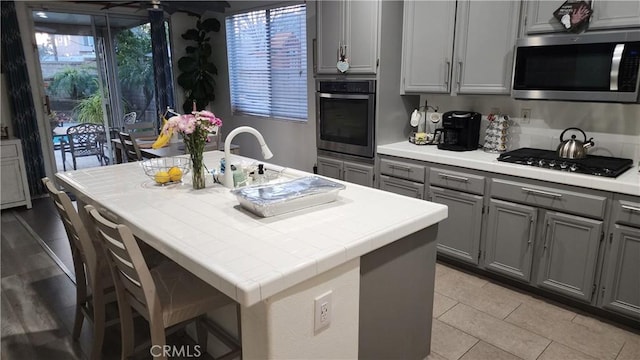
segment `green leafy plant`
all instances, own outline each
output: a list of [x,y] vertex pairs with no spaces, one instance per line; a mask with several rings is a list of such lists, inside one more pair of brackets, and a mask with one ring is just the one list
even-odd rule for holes
[[73,110],[75,115],[76,120],[81,123],[88,123],[103,124],[103,118],[102,97],[98,90],[94,94],[87,98],[81,100],[79,104],[75,106]]
[[49,87],[49,92],[53,95],[61,97],[68,97],[72,99],[80,99],[89,96],[98,89],[98,85],[96,81],[97,77],[95,74],[90,73],[87,69],[81,68],[74,68],[68,67],[54,74],[53,79]]
[[178,68],[181,72],[177,79],[178,84],[184,89],[185,97],[185,101],[183,105],[183,109],[185,113],[190,113],[193,109],[193,104],[195,101],[197,110],[204,110],[209,103],[215,100],[215,83],[214,76],[217,75],[217,68],[211,61],[212,49],[209,43],[210,39],[207,34],[211,32],[218,32],[220,29],[220,22],[214,18],[207,19],[203,21],[199,18],[196,23],[196,28],[189,29],[181,35],[183,39],[196,42],[196,46],[186,46],[186,55],[178,60]]

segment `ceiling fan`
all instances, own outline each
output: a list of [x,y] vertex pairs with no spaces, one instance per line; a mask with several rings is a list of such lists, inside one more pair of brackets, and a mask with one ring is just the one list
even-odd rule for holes
[[92,3],[104,5],[100,10],[106,10],[117,7],[125,7],[152,10],[154,9],[161,10],[170,14],[178,12],[183,12],[193,16],[200,16],[207,11],[224,13],[226,8],[230,8],[230,4],[226,1],[187,1],[151,0],[149,1],[95,1]]

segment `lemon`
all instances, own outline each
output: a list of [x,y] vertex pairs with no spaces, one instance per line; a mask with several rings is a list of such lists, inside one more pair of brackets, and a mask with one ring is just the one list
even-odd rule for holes
[[160,171],[156,173],[154,178],[157,183],[162,184],[166,183],[170,181],[170,176],[168,172],[164,171]]
[[170,176],[170,180],[173,181],[180,181],[182,178],[183,173],[181,169],[179,167],[173,166],[175,167],[171,167],[168,171],[168,175]]

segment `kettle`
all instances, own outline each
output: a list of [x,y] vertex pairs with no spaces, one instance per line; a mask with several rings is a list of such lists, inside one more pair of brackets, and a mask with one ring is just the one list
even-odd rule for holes
[[[593,138],[586,140],[586,134],[582,130],[578,128],[573,127],[565,129],[561,134],[560,139],[561,142],[557,149],[557,154],[560,158],[571,159],[581,159],[586,157],[587,153],[587,149],[594,146]],[[585,141],[576,140],[576,136],[575,134],[571,136],[571,139],[567,140],[563,139],[564,134],[570,130],[575,130],[581,132]]]

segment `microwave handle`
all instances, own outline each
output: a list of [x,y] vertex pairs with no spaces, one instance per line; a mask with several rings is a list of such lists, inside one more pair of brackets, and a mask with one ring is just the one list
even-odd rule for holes
[[339,93],[341,94],[329,93],[317,93],[318,97],[323,98],[344,99],[366,100],[369,100],[370,96],[371,95],[351,94],[345,94]]
[[616,44],[612,56],[611,62],[610,83],[610,91],[618,91],[619,73],[620,65],[625,46],[625,44]]

